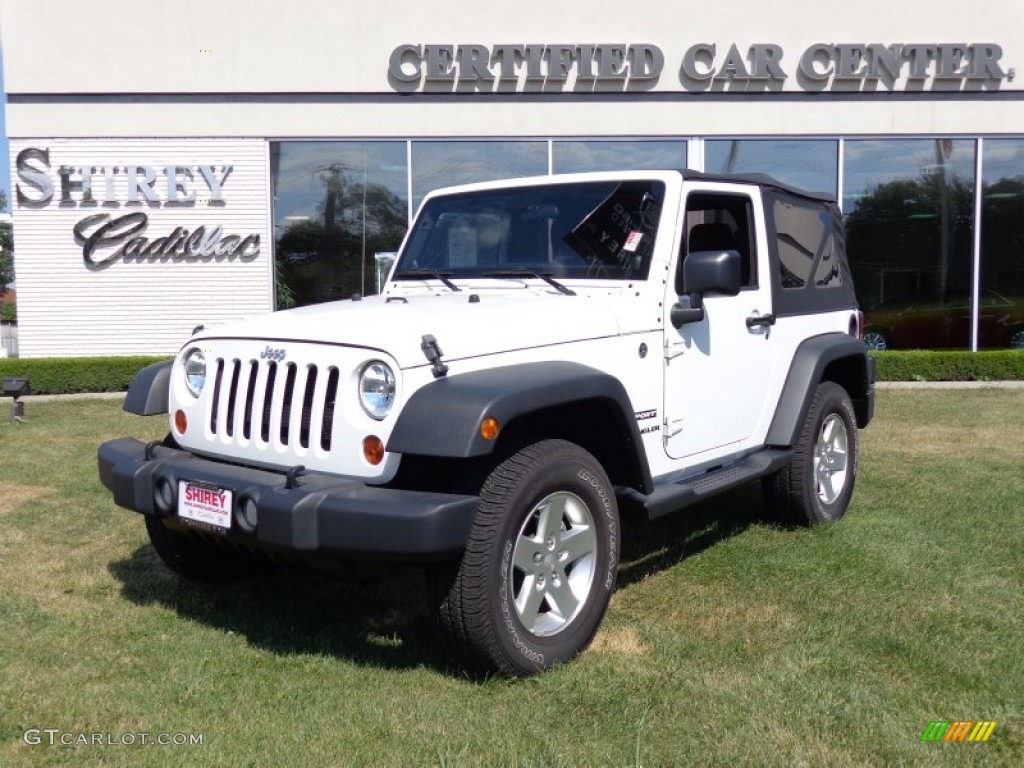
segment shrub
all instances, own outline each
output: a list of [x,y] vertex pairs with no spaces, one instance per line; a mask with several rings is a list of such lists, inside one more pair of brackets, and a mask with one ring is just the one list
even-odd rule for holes
[[64,394],[90,392],[107,392],[126,391],[135,374],[146,365],[165,359],[165,357],[86,357],[82,358],[14,358],[0,359],[0,376],[7,377],[15,376],[28,377],[33,394]]
[[879,381],[973,381],[1024,380],[1024,350],[1004,350],[975,352],[910,350],[906,351],[888,351],[872,353],[877,361],[876,376]]
[[[877,360],[877,380],[882,381],[975,381],[1024,380],[1024,350],[1007,350],[978,352],[913,350],[876,352],[871,353]],[[28,376],[33,394],[59,394],[126,391],[135,374],[146,366],[167,357],[133,357],[35,358],[0,358],[0,377]]]

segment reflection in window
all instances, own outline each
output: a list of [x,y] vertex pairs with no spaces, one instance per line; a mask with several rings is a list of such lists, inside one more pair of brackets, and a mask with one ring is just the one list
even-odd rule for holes
[[687,142],[682,140],[656,141],[554,141],[552,148],[553,173],[569,173],[593,171],[679,169],[685,168],[687,163]]
[[376,254],[396,251],[407,228],[407,171],[405,142],[272,142],[270,151],[275,247],[276,288],[275,305],[277,309],[372,293],[376,285]]
[[547,141],[413,141],[412,146],[412,167],[413,211],[418,208],[424,196],[432,190],[453,185],[503,179],[547,174]]
[[773,207],[781,285],[785,289],[803,289],[811,280],[816,288],[839,288],[842,284],[842,277],[837,257],[828,215],[820,203],[805,203],[791,198],[784,200],[775,200]]
[[983,155],[983,195],[978,340],[979,348],[1006,347],[1024,349],[1024,140],[993,140],[985,139]]
[[837,142],[833,140],[708,140],[704,145],[706,173],[765,173],[784,183],[802,190],[827,193],[835,196],[837,188]]
[[845,142],[844,194],[848,253],[861,307],[865,310],[869,343],[876,348],[968,348],[970,341],[971,307],[956,299],[971,288],[975,142],[970,140],[928,139]]

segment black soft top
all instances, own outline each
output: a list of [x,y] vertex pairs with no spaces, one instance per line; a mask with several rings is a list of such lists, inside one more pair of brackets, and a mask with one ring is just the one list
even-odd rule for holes
[[690,169],[678,169],[685,180],[696,180],[733,183],[741,183],[774,188],[796,196],[818,201],[836,203],[835,195],[830,193],[808,191],[784,183],[769,175],[760,173],[748,174],[712,173],[701,172]]

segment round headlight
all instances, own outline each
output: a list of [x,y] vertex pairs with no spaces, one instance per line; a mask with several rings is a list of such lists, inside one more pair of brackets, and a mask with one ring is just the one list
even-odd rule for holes
[[187,389],[195,397],[199,397],[205,384],[206,378],[206,362],[204,353],[199,348],[193,348],[187,353],[184,363],[184,369]]
[[360,402],[365,412],[373,418],[379,420],[384,419],[394,402],[395,397],[396,385],[394,373],[388,365],[379,361],[373,361],[364,366],[359,378],[359,392]]

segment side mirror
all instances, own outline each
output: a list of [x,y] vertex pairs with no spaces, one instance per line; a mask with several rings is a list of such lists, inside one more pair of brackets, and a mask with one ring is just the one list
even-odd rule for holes
[[688,254],[683,263],[684,284],[687,289],[688,306],[680,302],[673,306],[670,313],[670,320],[674,327],[678,328],[685,324],[704,320],[703,298],[705,294],[737,295],[741,288],[741,256],[737,250],[726,251],[700,251]]

